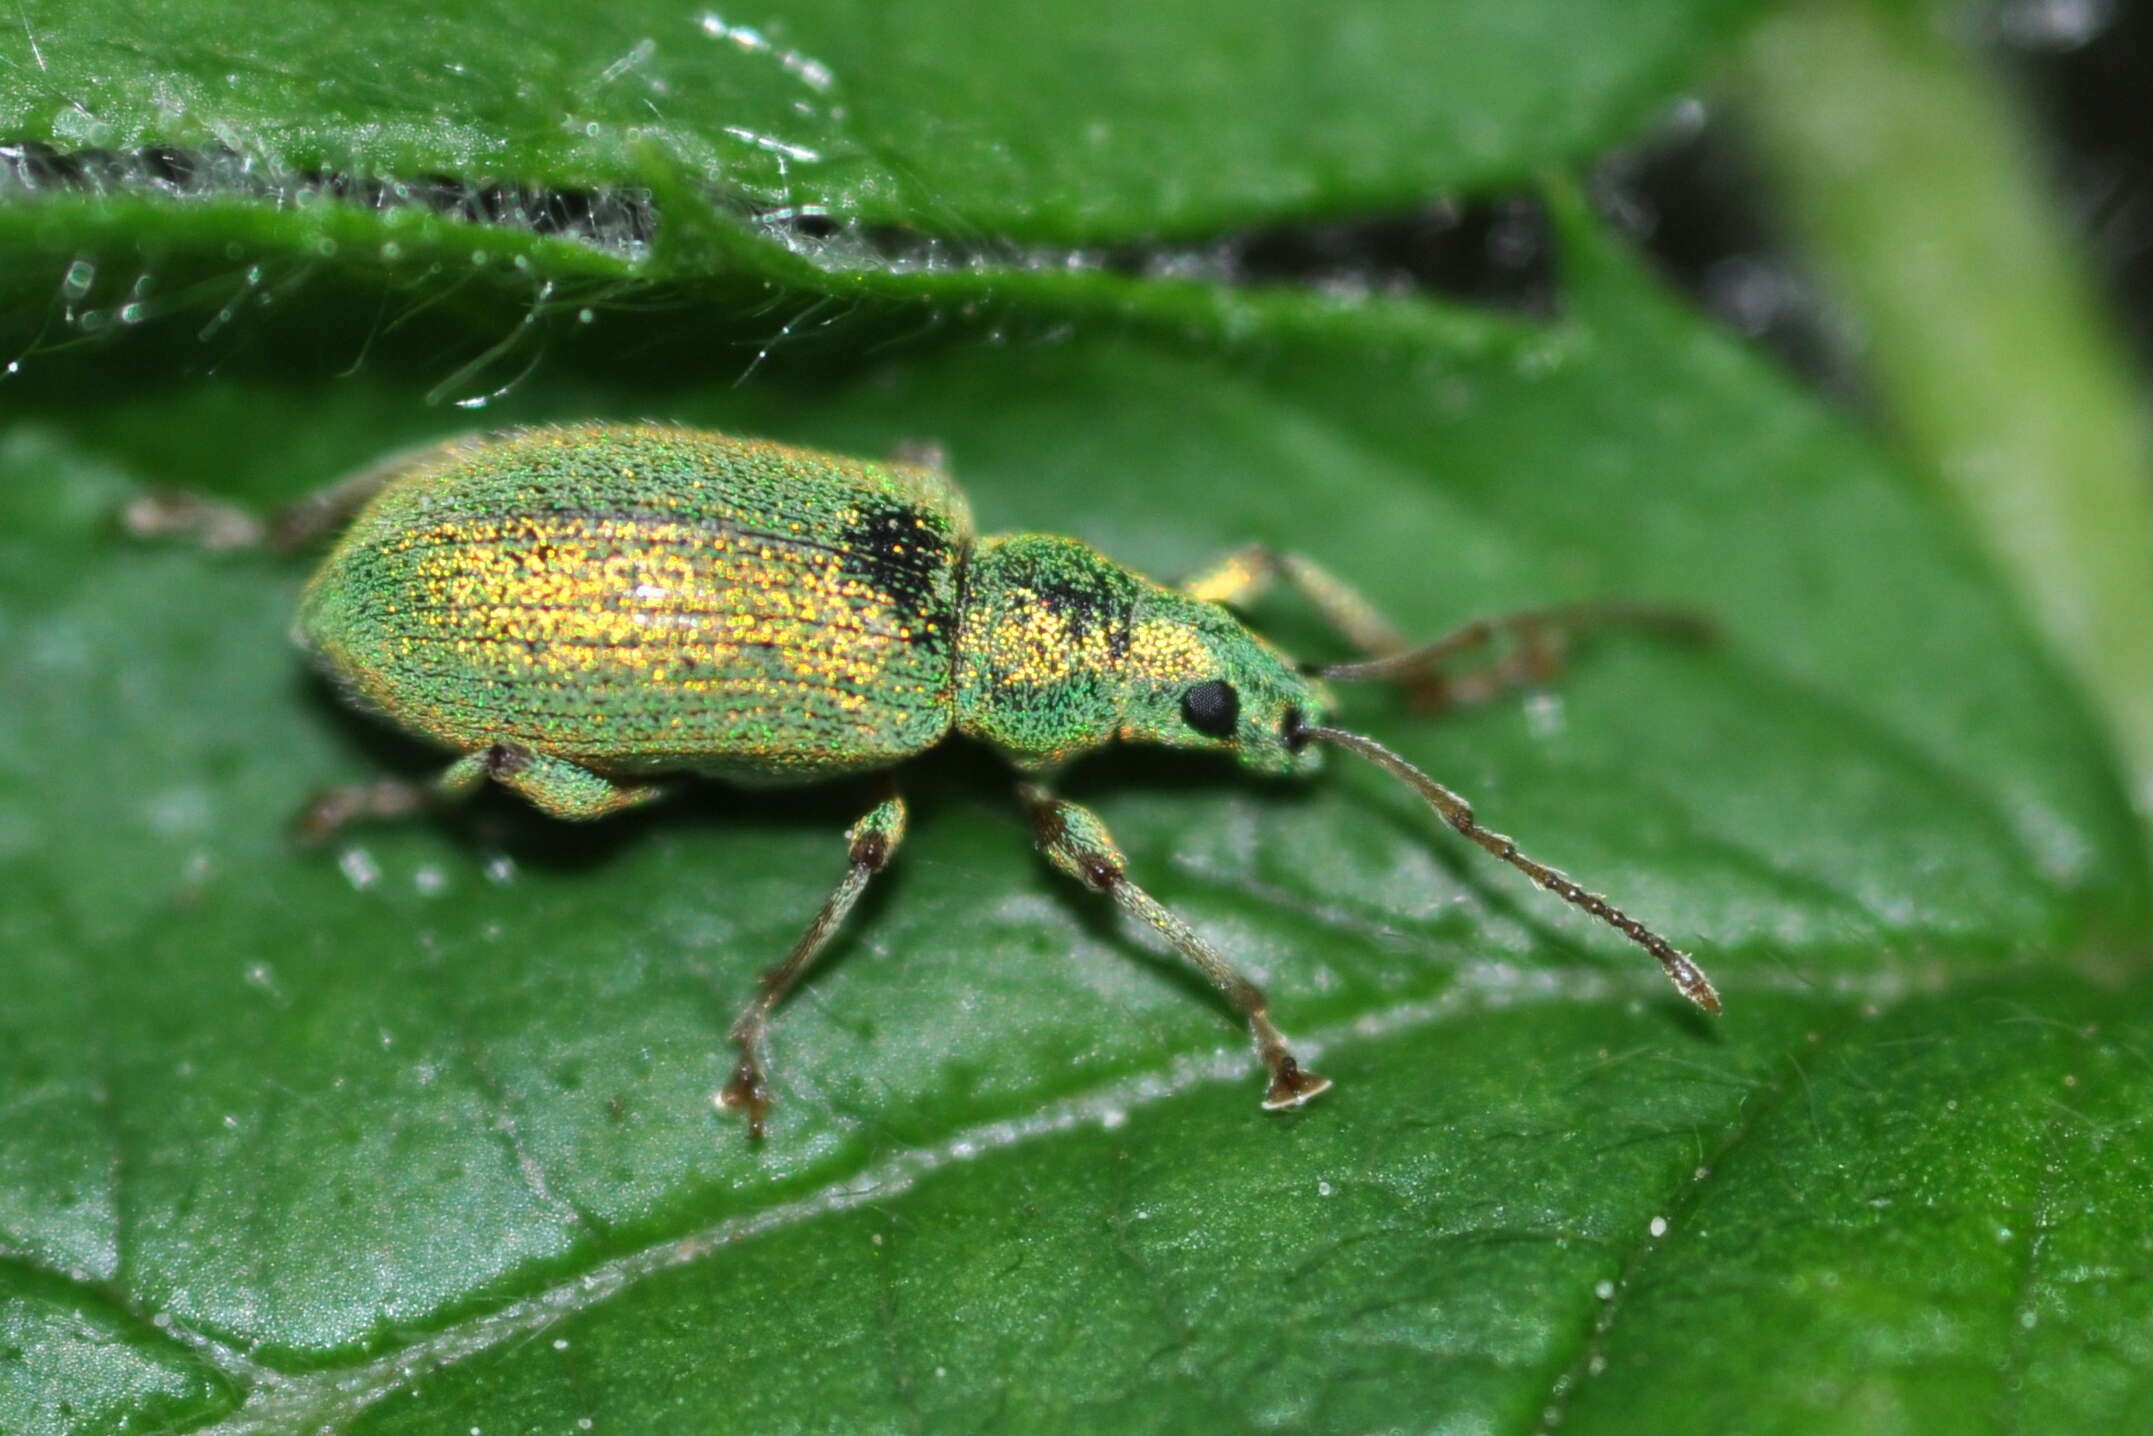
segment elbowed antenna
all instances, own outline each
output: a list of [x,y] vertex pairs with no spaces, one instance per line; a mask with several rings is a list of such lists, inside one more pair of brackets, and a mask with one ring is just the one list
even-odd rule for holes
[[1722,1010],[1720,999],[1707,977],[1687,955],[1598,895],[1588,892],[1564,874],[1524,855],[1510,838],[1480,826],[1466,801],[1385,746],[1359,734],[1326,726],[1307,726],[1297,729],[1298,735],[1353,752],[1383,768],[1421,795],[1446,823],[1487,851],[1531,877],[1540,886],[1605,921],[1653,954],[1679,990],[1706,1012],[1717,1014]]

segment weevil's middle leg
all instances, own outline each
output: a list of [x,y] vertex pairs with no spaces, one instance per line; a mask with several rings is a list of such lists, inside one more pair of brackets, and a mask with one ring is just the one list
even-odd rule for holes
[[1054,866],[1096,892],[1103,893],[1159,932],[1184,959],[1216,985],[1246,1021],[1270,1079],[1263,1106],[1276,1111],[1301,1105],[1330,1087],[1330,1081],[1302,1067],[1268,1016],[1269,1000],[1261,988],[1241,973],[1181,919],[1126,877],[1124,859],[1101,820],[1091,811],[1028,784],[1020,787],[1020,797],[1029,811],[1037,842]]
[[310,800],[295,823],[296,836],[304,843],[319,843],[346,824],[359,819],[394,818],[456,806],[469,798],[490,778],[516,791],[547,814],[572,821],[591,820],[652,801],[671,791],[670,786],[656,783],[620,783],[561,758],[539,754],[517,744],[497,743],[459,758],[434,778],[418,782],[388,778],[326,789]]
[[884,868],[904,836],[907,811],[902,798],[893,795],[879,803],[848,831],[849,859],[846,874],[787,956],[762,974],[756,996],[738,1016],[729,1033],[741,1053],[733,1077],[719,1095],[721,1105],[746,1111],[750,1139],[761,1138],[770,1102],[762,1056],[763,1039],[774,1010],[823,951],[876,874]]

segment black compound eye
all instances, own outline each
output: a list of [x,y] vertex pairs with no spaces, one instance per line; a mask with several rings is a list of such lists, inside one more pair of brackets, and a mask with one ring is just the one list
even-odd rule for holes
[[1182,716],[1192,729],[1207,736],[1224,739],[1232,736],[1238,719],[1239,705],[1238,695],[1231,684],[1222,680],[1212,680],[1194,686],[1185,692],[1182,701]]

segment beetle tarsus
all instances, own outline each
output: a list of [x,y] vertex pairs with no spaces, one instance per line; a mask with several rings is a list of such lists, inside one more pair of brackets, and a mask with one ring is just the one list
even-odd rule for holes
[[747,1135],[751,1141],[761,1141],[765,1134],[765,1121],[771,1104],[769,1092],[760,1066],[750,1055],[743,1055],[730,1082],[719,1092],[718,1103],[723,1109],[744,1111],[747,1123]]
[[1288,1110],[1302,1105],[1329,1089],[1333,1085],[1329,1079],[1303,1068],[1290,1053],[1284,1053],[1272,1064],[1269,1088],[1262,1104],[1266,1110],[1275,1111]]
[[262,547],[269,540],[268,526],[258,517],[237,506],[195,494],[169,489],[152,489],[136,494],[122,507],[117,517],[118,528],[128,537],[141,540],[177,540],[215,553]]
[[426,804],[426,791],[417,785],[394,779],[384,779],[371,782],[323,789],[312,796],[292,822],[292,836],[303,847],[320,846],[344,826],[361,818],[392,818],[408,816],[421,810]]

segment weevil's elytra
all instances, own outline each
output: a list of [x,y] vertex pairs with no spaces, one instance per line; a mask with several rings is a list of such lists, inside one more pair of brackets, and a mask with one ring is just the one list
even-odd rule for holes
[[[1266,1107],[1297,1107],[1330,1084],[1301,1066],[1270,1019],[1266,994],[1138,884],[1098,816],[1041,786],[1062,765],[1112,742],[1150,743],[1227,755],[1261,775],[1311,777],[1331,747],[1367,757],[1419,793],[1456,831],[1652,952],[1686,996],[1715,1012],[1718,996],[1691,960],[1637,921],[1480,825],[1465,801],[1374,741],[1331,725],[1331,681],[1396,680],[1434,707],[1547,677],[1576,631],[1617,621],[1694,634],[1688,616],[1615,603],[1548,609],[1475,621],[1417,649],[1351,588],[1302,557],[1246,547],[1178,590],[1149,581],[1074,540],[1034,534],[976,537],[963,494],[936,468],[850,459],[668,426],[591,424],[466,439],[391,458],[252,532],[291,540],[355,514],[304,593],[297,634],[322,667],[357,703],[461,755],[430,785],[373,782],[322,794],[305,812],[302,830],[317,837],[357,817],[401,815],[499,781],[559,818],[591,819],[664,796],[682,773],[771,786],[894,767],[957,732],[991,745],[1029,777],[1018,786],[1039,848],[1055,867],[1152,926],[1241,1012],[1269,1073]],[[741,1060],[722,1097],[760,1134],[770,1098],[761,1056],[769,1017],[902,843],[907,809],[892,790],[849,830],[846,872],[789,955],[767,971],[732,1031]],[[1362,657],[1313,672],[1298,668],[1227,609],[1278,581],[1298,590]],[[232,515],[150,499],[131,513],[140,528],[236,532]],[[1439,663],[1514,638],[1510,656],[1463,677],[1439,673]]]
[[972,539],[968,510],[952,484],[925,469],[851,463],[688,431],[648,428],[538,430],[455,451],[455,458],[401,475],[360,514],[307,590],[299,623],[303,640],[357,699],[446,746],[469,751],[504,741],[611,776],[691,768],[740,781],[805,780],[889,765],[934,744],[948,731],[959,576]]

